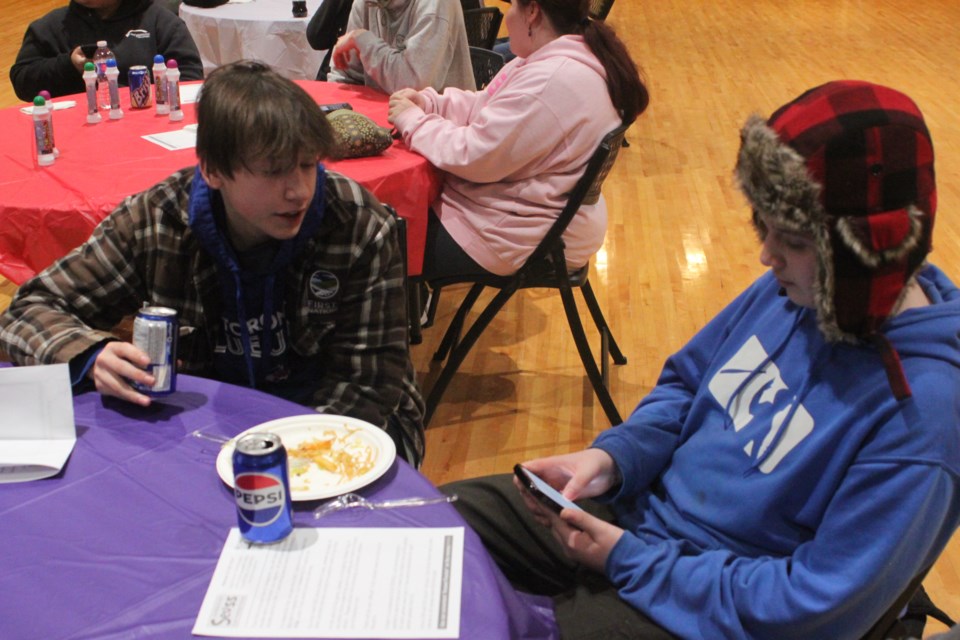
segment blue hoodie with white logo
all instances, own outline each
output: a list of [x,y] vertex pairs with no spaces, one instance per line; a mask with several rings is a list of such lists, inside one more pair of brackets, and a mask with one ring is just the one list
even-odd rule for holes
[[917,277],[932,305],[905,311],[889,320],[883,331],[898,352],[914,396],[899,402],[894,398],[878,351],[871,346],[826,343],[817,327],[815,313],[778,295],[778,284],[769,273],[760,278],[667,362],[657,385],[624,424],[603,433],[593,445],[612,455],[624,480],[609,498],[625,532],[608,557],[606,571],[622,597],[661,625],[683,638],[859,638],[876,622],[913,577],[926,570],[940,554],[960,520],[960,292],[939,269],[929,266]]

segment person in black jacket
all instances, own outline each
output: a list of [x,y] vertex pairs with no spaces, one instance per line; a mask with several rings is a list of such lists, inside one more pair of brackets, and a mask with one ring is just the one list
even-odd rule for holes
[[83,92],[85,87],[82,77],[83,64],[91,59],[98,40],[106,40],[117,59],[120,85],[126,85],[128,68],[135,65],[152,66],[154,54],[160,53],[167,59],[177,59],[182,80],[203,79],[203,69],[198,49],[182,20],[162,5],[151,0],[71,0],[68,6],[55,9],[28,26],[16,60],[10,70],[10,76],[16,95],[24,101],[30,101],[43,89],[54,97]]

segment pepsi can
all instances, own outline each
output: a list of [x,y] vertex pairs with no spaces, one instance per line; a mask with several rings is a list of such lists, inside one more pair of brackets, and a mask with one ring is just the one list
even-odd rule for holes
[[237,441],[233,455],[234,492],[238,515],[238,525],[242,536],[249,542],[260,544],[278,543],[292,532],[292,512],[286,451],[278,435],[270,433],[253,433],[242,437]]
[[150,75],[146,66],[140,65],[131,66],[128,72],[128,83],[130,96],[131,108],[136,109],[144,109],[151,106],[151,94]]
[[153,396],[167,395],[176,391],[176,364],[178,329],[177,313],[174,309],[163,307],[143,307],[138,313],[134,321],[133,334],[133,344],[146,353],[150,361],[146,370],[156,378],[152,387],[134,382],[134,387],[143,393]]

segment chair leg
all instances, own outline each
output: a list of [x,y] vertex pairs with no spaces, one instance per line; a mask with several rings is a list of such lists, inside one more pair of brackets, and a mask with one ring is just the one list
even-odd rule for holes
[[568,284],[564,283],[559,289],[570,329],[583,365],[585,370],[604,411],[612,426],[622,424],[622,418],[603,380],[587,340],[572,291]]
[[623,354],[615,340],[604,316],[590,284],[588,279],[581,287],[585,302],[598,329],[602,335],[607,334],[609,341],[609,351],[615,364],[619,365],[623,365],[627,363],[627,359]]
[[610,336],[609,331],[602,330],[600,334],[601,342],[601,355],[600,359],[601,367],[601,377],[604,387],[609,388],[609,361],[610,351],[609,347],[610,341]]
[[406,285],[407,308],[408,314],[409,336],[410,344],[422,344],[422,329],[420,313],[420,306],[421,302],[420,291],[421,284],[416,281],[408,279]]
[[[426,401],[426,406],[423,427],[427,427],[447,387],[465,358],[482,333],[498,312],[516,291],[515,287],[500,289],[497,294],[484,309],[470,327],[463,339],[455,344],[439,376],[431,389]],[[479,288],[471,301],[469,307],[473,304],[483,287],[482,285],[475,285],[468,294],[468,299],[473,294],[475,289]],[[466,300],[461,306],[461,310],[468,306]]]
[[[429,290],[428,302],[426,312],[426,318],[421,320],[421,324],[422,328],[430,328],[434,323],[435,317],[442,287],[435,287]],[[427,285],[425,283],[421,289],[421,292],[426,289]]]
[[462,302],[448,328],[438,348],[433,357],[434,361],[443,361],[451,351],[456,348],[459,343],[465,320],[467,315],[472,308],[484,288],[482,284],[474,284]]

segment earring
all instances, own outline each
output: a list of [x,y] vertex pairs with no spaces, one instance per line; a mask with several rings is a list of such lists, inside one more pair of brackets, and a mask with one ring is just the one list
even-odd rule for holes
[[533,34],[532,31],[532,25],[528,25],[528,37],[531,37],[531,39]]

